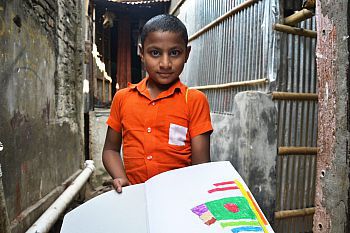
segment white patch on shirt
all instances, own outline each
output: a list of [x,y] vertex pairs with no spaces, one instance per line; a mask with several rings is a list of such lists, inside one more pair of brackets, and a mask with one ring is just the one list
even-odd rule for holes
[[185,144],[186,136],[188,128],[178,125],[171,123],[170,122],[169,133],[169,142],[167,142],[171,145],[184,146]]

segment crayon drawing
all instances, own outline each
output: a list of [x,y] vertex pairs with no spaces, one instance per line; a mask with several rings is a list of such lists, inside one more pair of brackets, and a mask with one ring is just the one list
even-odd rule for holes
[[191,209],[191,211],[199,217],[206,225],[219,224],[224,229],[230,229],[230,231],[234,233],[245,232],[268,232],[266,228],[268,223],[258,207],[249,191],[245,189],[241,183],[237,180],[231,181],[212,184],[216,187],[207,191],[211,194],[218,192],[224,192],[237,189],[237,195],[206,202]]

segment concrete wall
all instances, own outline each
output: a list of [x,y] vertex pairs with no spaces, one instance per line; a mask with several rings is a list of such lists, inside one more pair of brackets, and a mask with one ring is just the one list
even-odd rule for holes
[[277,148],[276,109],[270,95],[259,92],[250,91],[248,92],[242,92],[237,94],[234,99],[233,115],[224,115],[212,113],[211,115],[214,129],[211,139],[211,155],[212,161],[218,161],[227,160],[231,162],[248,186],[271,224],[273,220],[275,206],[276,192],[276,162]]
[[31,225],[36,218],[40,215],[45,207],[37,202],[49,194],[53,197],[46,200],[51,201],[55,195],[52,191],[80,168],[83,157],[82,70],[82,35],[81,0],[0,0],[0,52],[0,140],[4,148],[0,153],[0,162],[2,166],[2,178],[8,217],[11,224],[12,232],[22,232]]
[[350,152],[349,148],[350,132],[350,110],[349,105],[350,91],[350,41],[349,37],[350,29],[350,1],[334,1],[318,0],[316,3],[317,39],[316,53],[317,55],[317,74],[319,91],[318,95],[319,101],[318,124],[318,147],[316,177],[316,191],[315,202],[316,210],[314,216],[313,232],[319,233],[330,232],[339,233],[346,232],[350,232]]
[[102,162],[102,152],[104,144],[106,134],[107,130],[107,126],[106,122],[109,115],[109,109],[96,109],[89,112],[89,139],[90,137],[89,144],[90,158],[94,161],[96,169],[94,173],[91,178],[91,184],[93,188],[98,190],[102,186],[104,182],[112,179],[105,169]]

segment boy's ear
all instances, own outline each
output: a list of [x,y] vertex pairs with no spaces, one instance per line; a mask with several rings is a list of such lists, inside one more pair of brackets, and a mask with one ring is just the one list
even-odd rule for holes
[[142,63],[144,61],[143,54],[144,50],[143,52],[143,48],[141,44],[138,44],[139,51],[139,55],[141,58]]
[[186,55],[185,63],[186,63],[189,57],[190,52],[191,50],[191,46],[187,46],[186,51],[187,54]]

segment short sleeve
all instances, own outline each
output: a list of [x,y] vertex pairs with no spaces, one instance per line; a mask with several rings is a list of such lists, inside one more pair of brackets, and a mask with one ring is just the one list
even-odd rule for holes
[[213,130],[211,122],[210,114],[210,110],[208,101],[206,97],[201,91],[195,90],[189,90],[188,96],[189,114],[190,115],[189,120],[190,118],[189,127],[189,131],[191,138],[192,138],[198,135],[209,132],[211,133]]
[[122,101],[124,94],[125,96],[125,92],[126,91],[123,90],[119,91],[114,95],[112,103],[110,110],[110,114],[106,122],[108,126],[109,126],[114,130],[117,132],[121,133],[122,129],[121,122],[121,113]]

